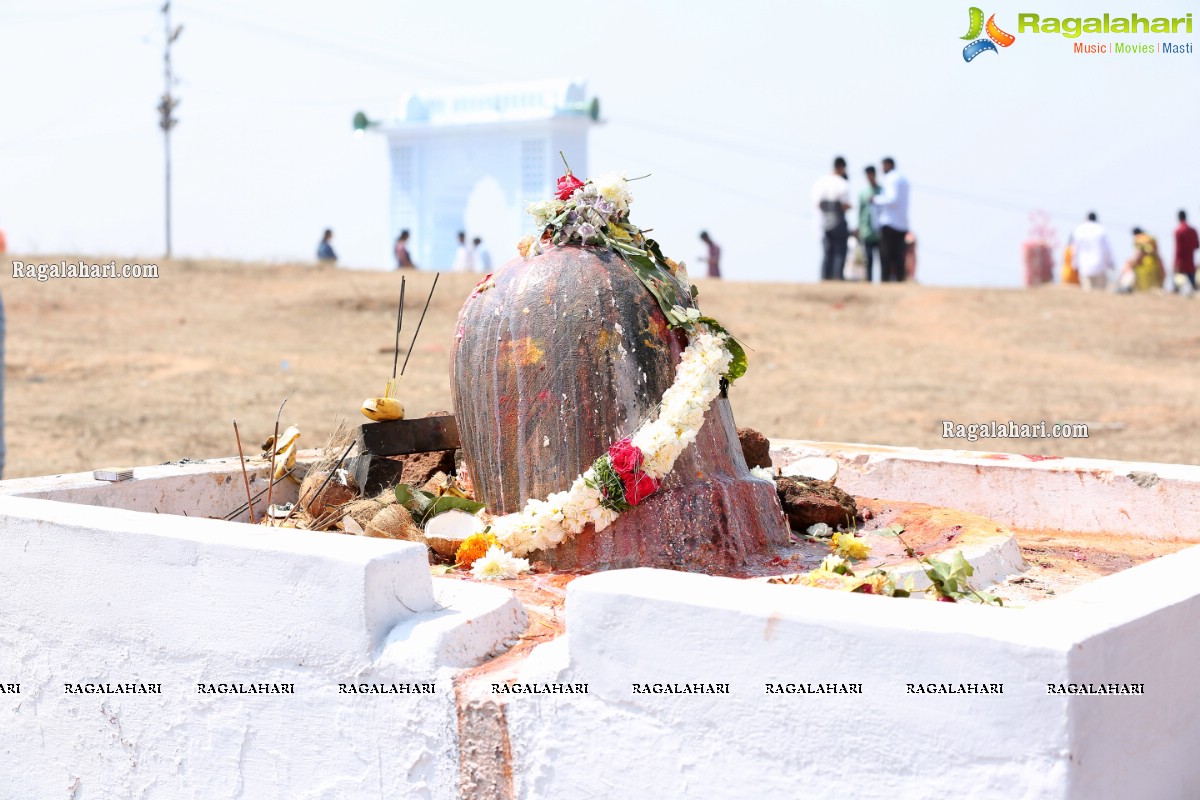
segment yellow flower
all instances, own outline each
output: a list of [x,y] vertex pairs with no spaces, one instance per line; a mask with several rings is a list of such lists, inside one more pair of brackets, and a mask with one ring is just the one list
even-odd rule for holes
[[628,188],[628,184],[624,176],[613,173],[607,173],[596,178],[593,182],[599,194],[614,205],[617,211],[621,213],[626,213],[632,198]]
[[867,557],[870,547],[868,543],[855,537],[852,533],[834,533],[829,545],[834,553],[845,558],[860,560]]
[[462,542],[456,552],[456,565],[469,569],[479,558],[484,556],[490,547],[497,544],[497,538],[490,531],[472,534]]
[[854,591],[871,594],[884,595],[891,594],[888,590],[891,579],[886,573],[880,572],[876,572],[863,577]]
[[820,568],[798,576],[796,583],[811,587],[847,591],[852,591],[860,582],[852,576],[843,575]]
[[609,224],[608,226],[607,233],[611,238],[627,242],[632,241],[632,237],[629,232],[624,229],[624,227],[618,224]]

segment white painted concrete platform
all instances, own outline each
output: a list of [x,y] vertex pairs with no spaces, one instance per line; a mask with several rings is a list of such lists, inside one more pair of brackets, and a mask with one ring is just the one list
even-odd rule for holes
[[[135,798],[715,798],[752,797],[1195,798],[1200,786],[1200,695],[1193,682],[1200,651],[1200,549],[1191,548],[1104,578],[1062,596],[1020,609],[908,601],[657,570],[629,570],[579,577],[567,590],[567,634],[485,674],[469,670],[508,648],[525,629],[526,613],[505,588],[430,577],[421,547],[333,534],[270,530],[177,514],[225,514],[245,498],[236,459],[205,464],[138,469],[133,481],[107,485],[82,475],[1,482],[0,495],[0,686],[18,689],[0,692],[0,797]],[[777,464],[801,455],[830,454],[842,463],[838,484],[851,493],[961,508],[1013,525],[1200,540],[1200,468],[801,442],[775,442]],[[587,694],[497,694],[493,683],[586,684]],[[1137,684],[1142,696],[1052,694],[1050,685]],[[1003,693],[914,694],[907,685],[1003,684]],[[291,686],[285,694],[205,694],[201,684]],[[157,693],[70,693],[66,684],[159,685]],[[855,694],[767,693],[767,685],[857,685]],[[633,685],[726,685],[720,694],[637,693]],[[341,685],[432,685],[431,693],[347,694]]]

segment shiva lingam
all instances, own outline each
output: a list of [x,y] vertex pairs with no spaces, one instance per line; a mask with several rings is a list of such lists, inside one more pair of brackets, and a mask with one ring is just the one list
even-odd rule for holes
[[787,541],[787,526],[773,483],[752,476],[742,454],[727,393],[728,385],[746,369],[743,350],[719,324],[699,311],[684,266],[664,257],[656,243],[628,221],[629,192],[623,177],[583,182],[568,171],[559,181],[557,199],[531,206],[540,233],[521,242],[520,254],[479,283],[460,311],[451,357],[451,385],[462,450],[477,495],[497,517],[492,526],[503,546],[561,569],[596,569],[650,566],[719,571],[744,564],[748,558]]

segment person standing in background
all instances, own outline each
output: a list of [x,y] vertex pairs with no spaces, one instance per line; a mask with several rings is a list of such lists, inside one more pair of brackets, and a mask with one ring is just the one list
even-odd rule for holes
[[707,231],[702,231],[698,237],[707,245],[707,256],[701,258],[707,263],[707,276],[710,278],[720,278],[720,265],[721,249],[711,238]]
[[871,199],[877,210],[880,240],[881,282],[904,282],[906,274],[906,235],[909,230],[909,185],[907,179],[896,169],[895,160],[889,156],[881,160],[883,174],[880,192]]
[[842,280],[848,245],[849,230],[845,214],[851,207],[849,203],[849,187],[846,175],[846,160],[839,156],[834,159],[832,173],[823,176],[814,183],[811,196],[813,204],[819,211],[823,235],[823,255],[820,280]]
[[399,235],[394,248],[394,252],[397,264],[397,269],[416,269],[416,266],[412,259],[408,249],[408,241],[410,237],[410,231],[404,228]]
[[0,479],[3,478],[5,463],[6,452],[4,430],[4,389],[5,351],[5,333],[6,323],[2,296],[0,299]]
[[474,272],[474,255],[471,247],[466,240],[466,236],[464,230],[457,233],[458,245],[452,267],[452,271],[457,272]]
[[876,168],[869,164],[864,171],[868,184],[859,195],[858,206],[858,222],[857,235],[859,244],[863,250],[865,269],[865,282],[871,283],[873,279],[873,265],[879,242],[879,236],[876,209],[872,200],[882,191],[876,179]]
[[1080,285],[1079,275],[1076,268],[1074,258],[1074,243],[1073,234],[1069,237],[1064,250],[1064,257],[1063,268],[1061,276],[1061,283],[1064,285]]
[[1147,291],[1163,288],[1165,273],[1158,251],[1156,239],[1138,226],[1132,230],[1134,253],[1126,264],[1119,285],[1119,290],[1132,291]]
[[[1175,239],[1175,249],[1173,267],[1174,276],[1180,276],[1189,283],[1192,289],[1196,288],[1195,274],[1196,270],[1195,259],[1195,253],[1200,247],[1200,239],[1195,228],[1188,225],[1186,212],[1182,209],[1178,213],[1179,224],[1174,233]],[[1173,279],[1177,285],[1181,279],[1177,277]],[[1173,287],[1178,291],[1180,285]]]
[[917,239],[914,233],[910,230],[905,235],[905,260],[904,260],[906,280],[915,282],[917,269]]
[[1103,289],[1107,287],[1109,273],[1114,265],[1111,247],[1105,229],[1098,223],[1096,212],[1090,212],[1086,221],[1078,226],[1071,236],[1072,248],[1072,261],[1084,290]]
[[[0,296],[0,478],[2,478],[5,464],[4,412],[4,355],[5,321],[3,300]],[[0,255],[5,254],[7,246],[6,239],[2,230],[0,230]]]
[[490,254],[486,249],[482,247],[482,239],[479,237],[474,237],[472,249],[474,263],[478,270],[485,273],[490,273],[492,270],[492,264]]
[[329,266],[336,265],[337,257],[336,253],[333,249],[331,243],[333,233],[331,229],[325,229],[322,239],[318,246],[316,255],[319,263],[324,266]]

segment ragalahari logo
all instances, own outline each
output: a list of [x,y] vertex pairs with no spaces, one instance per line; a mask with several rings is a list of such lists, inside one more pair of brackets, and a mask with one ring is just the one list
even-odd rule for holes
[[[1001,47],[1009,47],[1015,40],[1015,36],[1000,29],[996,23],[994,14],[988,18],[985,26],[983,11],[977,7],[969,8],[970,26],[967,34],[960,38],[972,41],[963,48],[963,57],[965,62],[969,62],[984,52],[998,52],[997,45]],[[986,31],[986,39],[980,36]]]

